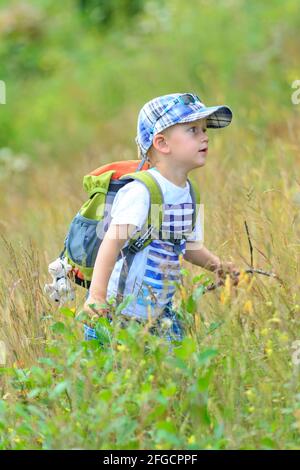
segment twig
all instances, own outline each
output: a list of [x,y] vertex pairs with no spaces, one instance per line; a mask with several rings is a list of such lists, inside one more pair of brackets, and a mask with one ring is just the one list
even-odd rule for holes
[[253,268],[253,247],[251,241],[249,232],[247,223],[245,220],[244,222],[247,234],[249,245],[250,251],[251,265],[250,263],[252,270]]

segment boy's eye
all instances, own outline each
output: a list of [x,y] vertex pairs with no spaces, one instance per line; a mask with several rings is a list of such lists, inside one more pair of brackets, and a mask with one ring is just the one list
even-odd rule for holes
[[[197,127],[195,126],[194,126],[189,129],[193,131],[197,129]],[[205,132],[207,131],[207,128],[203,128],[202,131]]]

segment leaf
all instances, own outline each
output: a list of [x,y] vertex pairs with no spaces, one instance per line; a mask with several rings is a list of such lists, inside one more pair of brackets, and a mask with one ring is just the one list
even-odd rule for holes
[[209,361],[211,359],[215,357],[219,354],[219,351],[215,349],[208,349],[204,351],[199,353],[198,356],[198,364],[201,365],[207,364]]
[[167,386],[166,387],[162,389],[162,392],[163,396],[168,397],[170,397],[176,394],[177,390],[177,388],[176,384],[172,382],[172,383],[167,384]]
[[81,310],[81,312],[80,310],[76,316],[75,315],[75,320],[79,322],[82,322],[86,320],[90,320],[90,317],[88,313],[83,310]]
[[188,276],[189,272],[186,268],[181,268],[180,270],[180,274],[183,276]]
[[269,449],[275,449],[277,446],[276,442],[270,438],[268,437],[264,437],[261,442],[264,448]]
[[207,335],[210,334],[221,326],[224,322],[225,321],[220,321],[218,322],[212,322],[209,326],[206,332]]
[[113,395],[113,392],[109,389],[103,389],[99,394],[99,399],[104,401],[106,402],[110,401]]
[[59,383],[58,383],[53,390],[49,393],[49,397],[50,399],[54,399],[56,398],[64,392],[66,391],[69,385],[69,383],[68,381],[64,381]]
[[198,378],[197,385],[198,391],[202,393],[203,392],[205,392],[208,388],[213,371],[213,369],[209,369],[209,371],[203,376]]
[[195,313],[195,312],[197,305],[195,300],[192,294],[188,298],[186,305],[186,310],[190,313]]
[[39,387],[38,387],[36,388],[35,388],[28,393],[27,396],[30,399],[37,397],[41,392],[43,390]]
[[200,282],[206,275],[207,274],[203,273],[202,274],[194,276],[192,280],[193,285],[194,284]]
[[72,318],[74,318],[75,314],[71,309],[65,307],[61,307],[58,311],[67,317]]
[[106,344],[110,344],[112,339],[110,324],[108,319],[103,317],[98,319],[95,325],[95,330],[97,335],[97,339],[104,345]]
[[175,425],[170,421],[159,421],[158,423],[157,421],[156,427],[157,429],[166,431],[169,433],[176,434],[177,432]]
[[195,300],[199,300],[203,295],[205,291],[205,287],[202,285],[198,287],[195,288],[193,292],[193,296]]
[[33,405],[27,405],[27,408],[28,410],[32,415],[40,417],[43,420],[45,420],[45,415],[37,406]]
[[132,294],[128,294],[125,299],[119,304],[115,311],[116,315],[120,314],[125,307],[136,297]]
[[42,364],[45,364],[51,367],[54,367],[56,365],[54,361],[50,358],[46,357],[40,357],[42,358],[38,358],[37,361],[38,362]]
[[55,333],[59,333],[63,334],[67,332],[67,330],[63,322],[57,322],[51,326],[52,331]]
[[193,352],[194,353],[196,350],[196,345],[194,340],[190,337],[185,337],[182,342],[180,347],[176,348],[175,352],[175,356],[179,358],[184,360],[189,358]]
[[76,360],[81,354],[81,350],[80,350],[78,351],[77,351],[71,354],[70,355],[67,360],[67,364],[66,362],[67,367],[69,367],[73,365]]

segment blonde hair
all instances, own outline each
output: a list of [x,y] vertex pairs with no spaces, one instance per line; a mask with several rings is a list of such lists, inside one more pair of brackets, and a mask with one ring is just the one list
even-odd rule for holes
[[[141,160],[145,157],[144,156],[139,145],[137,143],[137,156],[139,160]],[[148,162],[150,166],[150,168],[154,166],[152,162],[151,161],[150,155],[149,155],[147,151],[146,156],[146,162]]]
[[139,160],[140,158],[140,161],[143,157],[143,155],[140,147],[137,143],[137,156]]

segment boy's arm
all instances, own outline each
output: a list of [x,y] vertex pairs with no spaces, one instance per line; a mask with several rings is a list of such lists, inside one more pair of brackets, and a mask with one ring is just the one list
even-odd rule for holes
[[[132,181],[121,187],[115,196],[111,210],[111,222],[109,227],[98,250],[89,291],[89,296],[84,305],[84,309],[90,316],[105,315],[109,309],[106,300],[108,283],[112,272],[121,249],[129,238],[132,238],[135,230],[140,230],[146,221],[150,205],[150,195],[145,185],[139,181]],[[92,311],[89,305],[95,303],[95,307]],[[105,305],[101,307],[101,304],[107,304]]]
[[228,261],[222,262],[219,257],[215,255],[211,252],[201,243],[193,242],[193,248],[189,250],[188,247],[188,243],[186,246],[186,251],[183,256],[185,260],[195,265],[200,266],[208,270],[213,272],[217,275],[218,281],[225,279],[227,273],[234,280],[233,284],[236,285],[238,284],[238,279],[239,273],[233,262]]
[[98,304],[105,304],[106,302],[107,289],[109,280],[118,256],[121,249],[124,245],[127,239],[129,239],[136,228],[136,226],[131,224],[115,224],[111,223],[105,235],[99,248],[95,262],[92,279],[89,290],[89,296],[84,305],[84,311],[91,315],[96,313],[89,308],[89,304],[97,303]]
[[189,250],[187,243],[187,248],[185,253],[183,256],[185,260],[195,265],[200,266],[206,269],[211,271],[215,271],[221,267],[221,261],[219,257],[210,252],[202,243],[192,242],[193,248]]

